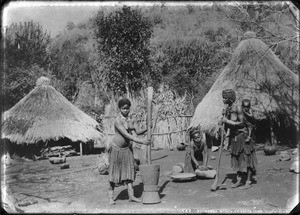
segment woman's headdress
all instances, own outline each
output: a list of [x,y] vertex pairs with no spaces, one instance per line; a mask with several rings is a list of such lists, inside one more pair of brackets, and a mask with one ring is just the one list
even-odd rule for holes
[[225,89],[227,90],[223,90],[222,93],[222,97],[225,99],[227,99],[233,102],[236,100],[236,95],[234,90],[230,89]]

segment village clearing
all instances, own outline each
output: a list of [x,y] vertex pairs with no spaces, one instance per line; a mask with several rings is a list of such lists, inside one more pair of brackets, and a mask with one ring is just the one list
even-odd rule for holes
[[[292,210],[299,201],[298,190],[299,174],[289,170],[292,163],[299,156],[291,154],[294,149],[278,146],[277,154],[267,157],[259,145],[257,147],[258,166],[257,183],[249,189],[229,188],[234,175],[230,167],[230,154],[225,150],[222,156],[222,163],[220,171],[221,182],[227,177],[225,182],[227,190],[209,191],[214,179],[199,179],[188,182],[173,182],[170,178],[172,168],[176,163],[184,162],[185,151],[157,150],[152,150],[152,164],[160,164],[159,192],[161,199],[161,203],[155,204],[129,203],[126,186],[115,187],[116,205],[109,205],[107,196],[108,182],[108,175],[99,175],[96,162],[100,154],[67,157],[67,163],[71,167],[67,169],[60,169],[61,164],[50,164],[49,160],[31,161],[18,160],[14,159],[12,164],[6,166],[1,177],[1,184],[5,186],[8,196],[16,207],[26,213],[154,213],[199,213],[203,212],[210,213],[226,212],[233,213],[243,212],[266,213],[286,213]],[[137,172],[134,188],[135,195],[141,198],[143,186],[140,174]],[[287,151],[291,158],[284,161],[280,159],[280,151]],[[216,169],[217,159],[209,159],[209,164]],[[217,157],[218,151],[210,152],[210,156]],[[135,153],[141,155],[141,150],[135,149]]]

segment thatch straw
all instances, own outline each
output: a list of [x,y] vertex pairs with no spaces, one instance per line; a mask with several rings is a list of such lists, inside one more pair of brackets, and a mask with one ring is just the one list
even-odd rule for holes
[[100,143],[103,136],[102,132],[96,129],[98,123],[92,118],[76,107],[71,103],[60,93],[53,88],[50,84],[50,80],[46,77],[42,77],[36,81],[37,85],[31,92],[22,99],[13,107],[4,113],[3,130],[3,138],[7,138],[11,141],[20,144],[25,143],[29,144],[36,143],[40,141],[57,140],[61,138],[67,138],[74,142],[78,141],[85,142],[92,140],[94,140]]
[[209,91],[197,107],[196,109],[189,128],[193,128],[200,125],[205,131],[213,135],[218,131],[218,123],[222,114],[223,105],[222,96],[222,90],[231,88],[235,90],[237,94],[236,104],[241,104],[242,99],[250,99],[257,118],[261,119],[280,114],[290,117],[297,125],[299,113],[299,89],[298,76],[286,67],[265,43],[258,39],[254,38],[250,38],[242,41],[238,46],[235,51],[230,62],[224,69]]

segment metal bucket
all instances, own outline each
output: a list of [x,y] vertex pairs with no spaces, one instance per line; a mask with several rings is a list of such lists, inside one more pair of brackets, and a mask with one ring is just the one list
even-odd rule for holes
[[160,171],[160,165],[155,164],[151,164],[149,165],[140,165],[139,168],[144,186],[144,188],[142,196],[142,200],[144,204],[150,204],[159,203],[161,202],[160,197],[158,191],[158,186]]

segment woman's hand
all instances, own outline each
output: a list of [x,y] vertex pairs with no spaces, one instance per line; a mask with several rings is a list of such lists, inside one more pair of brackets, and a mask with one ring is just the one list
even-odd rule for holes
[[198,164],[198,169],[202,171],[206,171],[210,169],[210,167],[202,165],[203,166],[199,166]]
[[220,120],[218,124],[221,125],[225,123],[227,123],[228,119],[227,118],[223,116]]
[[145,141],[144,139],[143,145],[147,145],[147,146],[151,144],[151,139],[146,139]]
[[228,119],[226,117],[222,117],[220,121],[222,123],[227,123]]
[[251,137],[248,136],[245,141],[247,145],[250,141],[251,139]]

